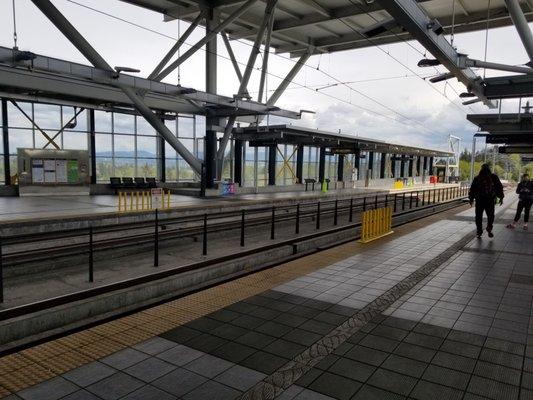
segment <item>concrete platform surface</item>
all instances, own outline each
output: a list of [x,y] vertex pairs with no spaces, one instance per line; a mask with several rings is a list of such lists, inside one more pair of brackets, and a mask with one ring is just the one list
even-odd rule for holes
[[533,345],[531,307],[533,292],[532,231],[504,229],[512,214],[514,205],[511,198],[499,212],[494,239],[473,237],[472,210],[442,214],[400,227],[396,234],[364,246],[353,242],[265,270],[0,358],[0,395],[12,399],[415,399],[533,399]]

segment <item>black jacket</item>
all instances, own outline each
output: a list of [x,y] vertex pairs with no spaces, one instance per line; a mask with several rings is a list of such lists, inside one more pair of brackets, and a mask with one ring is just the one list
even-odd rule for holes
[[517,187],[516,192],[519,196],[519,199],[523,201],[533,201],[533,183],[532,181],[529,181],[525,182],[520,182]]
[[469,192],[469,199],[471,202],[475,199],[478,200],[485,200],[490,198],[494,199],[495,198],[503,199],[504,197],[503,186],[500,180],[496,174],[491,174],[493,193],[488,195],[483,193],[482,182],[481,178],[478,176],[475,177],[471,185]]

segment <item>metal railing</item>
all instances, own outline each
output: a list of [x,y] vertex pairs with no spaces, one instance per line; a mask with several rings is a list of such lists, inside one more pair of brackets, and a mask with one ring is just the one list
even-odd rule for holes
[[[329,227],[338,227],[342,215],[345,219],[344,227],[354,226],[354,216],[360,216],[363,211],[384,207],[391,207],[394,214],[400,214],[404,212],[465,197],[469,191],[467,187],[446,187],[405,192],[380,194],[371,196],[301,202],[289,205],[274,206],[180,217],[162,218],[158,209],[154,210],[152,221],[106,225],[101,227],[91,226],[86,228],[0,237],[0,303],[4,302],[4,268],[42,260],[79,255],[87,255],[88,282],[94,282],[94,261],[96,252],[144,244],[153,246],[153,267],[159,267],[160,241],[190,236],[201,237],[202,243],[200,256],[208,256],[210,241],[210,234],[217,232],[225,232],[231,229],[239,231],[238,242],[240,247],[246,247],[247,229],[267,224],[270,229],[270,240],[276,240],[276,228],[281,224],[293,223],[294,235],[300,238],[302,221],[314,222],[314,231],[320,234],[326,223],[330,221]],[[21,245],[32,245],[36,248],[15,252],[5,252],[6,246]],[[48,241],[59,243],[51,246],[40,245]]]

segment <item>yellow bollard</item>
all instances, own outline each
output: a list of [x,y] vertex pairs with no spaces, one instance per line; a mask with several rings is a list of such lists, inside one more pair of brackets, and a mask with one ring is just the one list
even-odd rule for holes
[[118,192],[118,210],[120,213],[121,209],[121,192]]
[[170,190],[168,190],[167,193],[167,209],[170,209]]
[[[133,211],[133,192],[131,192],[129,193],[130,199],[130,211]],[[127,193],[126,193],[127,195],[129,194]]]
[[136,211],[140,210],[139,209],[139,192],[135,192],[136,206]]

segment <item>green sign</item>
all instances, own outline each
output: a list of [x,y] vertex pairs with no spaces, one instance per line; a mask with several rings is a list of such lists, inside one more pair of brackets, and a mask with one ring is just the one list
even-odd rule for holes
[[68,160],[67,165],[67,175],[68,183],[73,184],[74,184],[78,183],[79,179],[78,172],[78,161],[76,160]]

